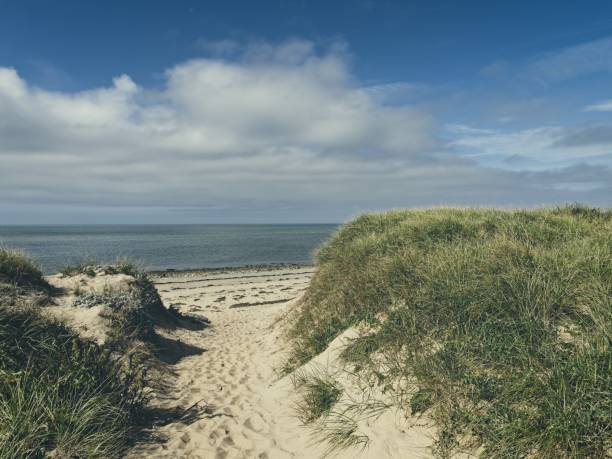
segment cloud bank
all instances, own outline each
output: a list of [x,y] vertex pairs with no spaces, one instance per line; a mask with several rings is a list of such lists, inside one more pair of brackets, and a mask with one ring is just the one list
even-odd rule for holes
[[[351,73],[349,61],[341,45],[322,50],[305,41],[291,41],[278,46],[260,44],[239,52],[236,57],[223,56],[230,42],[215,57],[188,61],[166,70],[162,88],[143,88],[126,75],[117,76],[109,86],[76,93],[55,92],[32,87],[12,68],[0,68],[0,223],[26,222],[87,221],[107,220],[220,222],[339,221],[359,211],[404,206],[441,204],[484,205],[529,205],[576,200],[609,205],[610,169],[588,165],[588,158],[539,170],[507,168],[479,163],[466,149],[509,156],[521,151],[511,140],[491,142],[492,133],[462,130],[451,144],[440,139],[440,128],[431,114],[405,104],[390,103],[380,87],[362,87]],[[410,89],[407,83],[384,88],[385,93]],[[612,142],[605,129],[598,133],[608,147]],[[564,136],[552,133],[558,143]]]

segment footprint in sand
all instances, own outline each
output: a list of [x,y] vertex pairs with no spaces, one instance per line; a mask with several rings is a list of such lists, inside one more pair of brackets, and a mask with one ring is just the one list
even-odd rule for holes
[[259,433],[263,431],[266,427],[266,423],[258,413],[256,413],[248,418],[247,418],[243,425],[247,428],[255,432]]

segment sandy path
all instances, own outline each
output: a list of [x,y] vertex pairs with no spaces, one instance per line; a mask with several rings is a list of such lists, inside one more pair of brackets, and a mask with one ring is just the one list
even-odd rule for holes
[[297,452],[286,449],[278,440],[278,431],[286,420],[282,414],[290,415],[290,409],[281,414],[274,403],[270,410],[269,387],[278,377],[274,371],[274,364],[279,361],[276,349],[269,345],[278,338],[278,331],[272,327],[275,319],[287,307],[287,303],[307,287],[313,268],[298,269],[257,270],[193,273],[156,279],[156,285],[166,305],[174,304],[185,312],[204,315],[211,320],[213,326],[203,331],[180,331],[180,340],[206,350],[201,354],[184,358],[173,368],[178,375],[172,399],[159,403],[168,407],[177,406],[187,408],[198,402],[207,409],[201,418],[190,424],[176,422],[160,428],[158,432],[168,439],[166,443],[139,448],[133,456],[196,458],[227,458],[234,457],[257,458],[296,457]]
[[[208,317],[213,325],[202,331],[181,330],[173,336],[204,351],[198,354],[186,357],[173,367],[177,375],[169,399],[157,399],[154,404],[169,409],[179,407],[185,409],[196,405],[203,409],[192,422],[178,421],[156,428],[155,434],[167,439],[162,443],[151,443],[139,446],[129,456],[139,458],[315,458],[323,456],[323,447],[314,443],[294,415],[291,402],[293,392],[288,377],[280,381],[276,370],[282,361],[282,340],[276,319],[290,306],[290,301],[300,295],[307,286],[314,271],[311,267],[281,269],[197,272],[155,278],[158,290],[166,305],[174,304],[183,311]],[[398,444],[388,450],[375,449],[361,457],[422,457],[428,454],[396,455]],[[342,457],[355,457],[354,452],[348,452]]]

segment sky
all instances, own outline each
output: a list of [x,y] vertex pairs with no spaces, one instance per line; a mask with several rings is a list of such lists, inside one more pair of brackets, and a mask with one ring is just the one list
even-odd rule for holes
[[359,213],[400,207],[455,206],[535,207],[573,202],[602,207],[612,206],[612,1],[312,1],[189,1],[0,0],[0,224],[177,223],[310,223],[341,222]]

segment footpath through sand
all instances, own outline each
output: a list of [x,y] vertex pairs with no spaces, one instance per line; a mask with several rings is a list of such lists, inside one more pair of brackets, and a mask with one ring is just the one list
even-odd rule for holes
[[[186,416],[155,428],[151,435],[164,441],[144,443],[133,449],[128,458],[270,458],[317,458],[323,456],[325,447],[315,443],[296,417],[293,408],[293,392],[290,378],[280,378],[277,369],[282,364],[284,344],[279,319],[306,288],[314,271],[310,266],[274,269],[254,269],[188,272],[153,276],[157,288],[166,306],[174,305],[183,312],[207,317],[211,322],[211,326],[201,331],[179,330],[172,336],[193,347],[193,354],[182,359],[171,368],[176,375],[166,397],[158,396],[152,401],[156,407],[169,410],[185,410]],[[402,445],[386,439],[373,450],[367,451],[359,457],[430,457],[426,449],[413,449],[410,455],[398,454]],[[353,451],[343,453],[338,457],[357,457]]]

